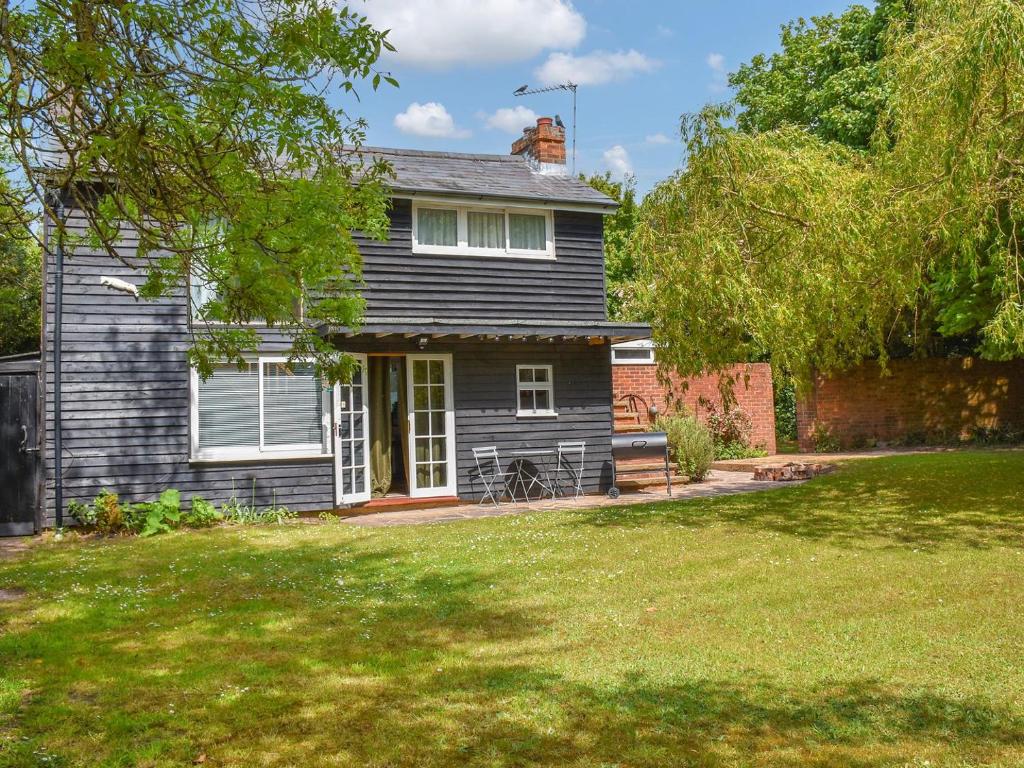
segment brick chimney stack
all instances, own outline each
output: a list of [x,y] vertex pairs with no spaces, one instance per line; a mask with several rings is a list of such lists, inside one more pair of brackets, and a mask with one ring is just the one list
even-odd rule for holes
[[533,168],[544,174],[567,175],[566,163],[565,128],[554,125],[553,119],[549,117],[539,117],[536,126],[525,128],[522,136],[513,143],[511,154],[524,156]]

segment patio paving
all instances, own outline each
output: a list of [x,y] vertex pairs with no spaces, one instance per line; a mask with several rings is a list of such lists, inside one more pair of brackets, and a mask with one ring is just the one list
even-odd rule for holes
[[664,487],[647,489],[623,494],[617,499],[611,499],[604,495],[590,495],[576,499],[541,500],[528,502],[504,503],[498,506],[490,504],[464,504],[426,509],[411,509],[369,513],[341,518],[344,524],[373,527],[435,523],[566,509],[578,509],[619,506],[763,491],[781,487],[780,483],[753,481],[750,470],[741,472],[712,470],[705,481],[674,486],[671,499],[666,495]]

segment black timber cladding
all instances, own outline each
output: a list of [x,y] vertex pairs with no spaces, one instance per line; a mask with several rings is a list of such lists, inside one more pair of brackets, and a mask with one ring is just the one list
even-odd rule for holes
[[[203,464],[189,462],[189,373],[184,355],[190,343],[184,290],[176,300],[149,302],[100,287],[102,274],[141,284],[145,275],[103,254],[80,249],[66,256],[64,286],[63,368],[65,500],[87,500],[106,487],[133,501],[146,500],[170,486],[221,503],[234,492],[245,501],[255,488],[256,504],[280,503],[299,511],[325,509],[333,503],[333,468],[330,458]],[[368,313],[394,317],[491,318],[601,322],[605,321],[601,215],[593,213],[555,211],[556,261],[412,255],[410,201],[394,201],[392,238],[386,243],[359,241],[364,257]],[[611,369],[607,345],[500,342],[461,342],[454,338],[432,341],[428,352],[453,352],[460,493],[473,495],[471,447],[485,443],[505,448],[552,445],[559,439],[588,440],[586,486],[594,491],[608,474],[611,421]],[[557,419],[515,419],[515,364],[554,364]],[[52,392],[53,297],[52,256],[48,256],[45,296],[45,393]],[[45,396],[46,438],[45,524],[53,525],[53,402]],[[382,340],[350,339],[351,351],[414,351],[411,340],[386,346]],[[264,352],[285,351],[287,339],[267,331]],[[127,235],[122,254],[131,262],[136,241]],[[84,232],[84,218],[72,212],[71,231]]]
[[359,239],[359,249],[363,256],[367,317],[505,318],[604,321],[606,317],[603,246],[603,220],[600,214],[562,211],[554,211],[555,260],[481,256],[445,256],[412,253],[412,202],[396,198],[392,206],[390,237],[386,242]]

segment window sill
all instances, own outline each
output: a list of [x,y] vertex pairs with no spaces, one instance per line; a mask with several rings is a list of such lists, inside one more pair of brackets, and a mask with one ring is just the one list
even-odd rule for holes
[[224,464],[247,463],[264,463],[282,461],[297,461],[328,460],[333,459],[333,453],[313,453],[306,451],[283,451],[279,452],[273,452],[238,454],[202,454],[190,456],[189,464]]
[[556,261],[556,256],[551,252],[527,252],[500,250],[447,247],[424,246],[414,245],[412,253],[416,255],[423,255],[469,257],[539,260]]
[[554,411],[534,412],[536,411],[517,411],[516,416],[517,419],[528,419],[551,418],[558,418],[558,413]]

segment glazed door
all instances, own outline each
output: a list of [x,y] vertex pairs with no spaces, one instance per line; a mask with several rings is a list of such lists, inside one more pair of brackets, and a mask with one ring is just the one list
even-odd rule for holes
[[368,404],[366,394],[366,355],[353,354],[359,364],[349,384],[336,384],[333,395],[333,442],[336,504],[340,506],[369,501],[371,494],[369,465],[369,449]]
[[408,462],[410,479],[410,497],[453,496],[457,494],[455,458],[454,414],[452,384],[452,358],[450,354],[408,354],[407,359],[408,416],[410,437]]

